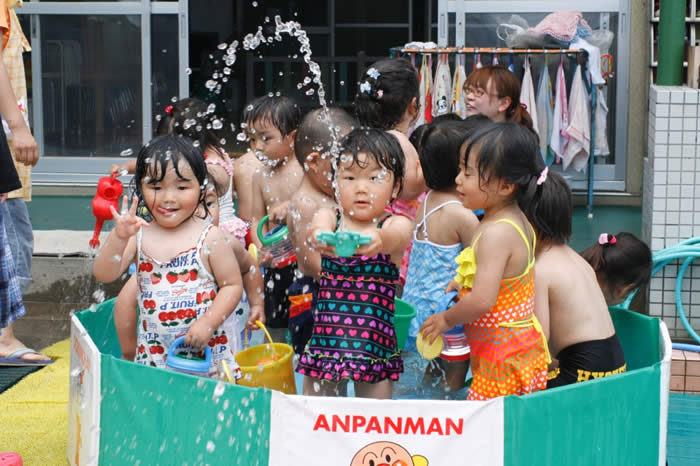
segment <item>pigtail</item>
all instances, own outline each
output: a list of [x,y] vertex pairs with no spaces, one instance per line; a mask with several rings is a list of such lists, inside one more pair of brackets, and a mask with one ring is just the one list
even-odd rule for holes
[[606,270],[606,266],[604,246],[598,243],[596,243],[580,253],[580,254],[591,266],[598,275],[601,271],[602,272],[607,275]]

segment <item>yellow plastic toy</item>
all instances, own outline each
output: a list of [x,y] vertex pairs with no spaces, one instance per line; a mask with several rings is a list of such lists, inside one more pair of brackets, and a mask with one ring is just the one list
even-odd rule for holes
[[442,353],[445,341],[442,335],[438,336],[430,345],[423,337],[422,332],[418,334],[416,340],[416,344],[417,350],[422,357],[427,360],[431,360],[436,358]]
[[[257,321],[255,323],[264,331],[269,343],[248,347],[236,354],[236,359],[241,369],[242,377],[237,380],[237,384],[251,387],[264,387],[277,390],[287,394],[297,394],[292,363],[293,350],[291,346],[283,343],[274,343],[263,322]],[[247,346],[247,330],[244,345]]]

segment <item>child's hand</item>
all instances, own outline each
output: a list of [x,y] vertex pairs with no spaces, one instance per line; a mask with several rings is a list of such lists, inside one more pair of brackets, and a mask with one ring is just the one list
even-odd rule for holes
[[325,242],[318,240],[317,235],[328,231],[320,228],[316,228],[311,231],[311,237],[309,243],[311,247],[321,255],[333,256],[337,256],[335,249],[335,247]]
[[448,284],[446,289],[445,290],[445,294],[447,294],[453,291],[460,292],[462,287],[459,283],[454,280],[451,280]]
[[371,240],[368,244],[359,246],[356,249],[355,254],[364,256],[369,257],[373,257],[380,253],[385,252],[384,250],[385,244],[380,230],[376,229],[369,234]]
[[186,334],[184,342],[185,344],[201,350],[207,346],[215,329],[208,321],[208,319],[199,319],[192,324]]
[[275,206],[269,210],[268,215],[269,219],[269,223],[273,226],[286,224],[289,207],[289,201],[285,201]]
[[249,318],[246,324],[246,328],[251,331],[255,330],[259,330],[260,328],[255,322],[256,320],[265,323],[264,306],[260,304],[256,305],[251,305]]
[[110,205],[110,212],[112,213],[115,223],[114,234],[120,239],[127,240],[138,232],[142,226],[148,226],[148,222],[141,218],[136,216],[136,211],[138,204],[138,199],[136,196],[133,198],[131,206],[127,212],[126,208],[128,201],[127,195],[124,195],[122,203],[122,212],[118,213],[114,207]]
[[440,313],[429,316],[424,322],[419,331],[422,334],[423,340],[428,342],[428,344],[432,344],[440,335],[451,328],[446,320],[446,312],[440,312]]

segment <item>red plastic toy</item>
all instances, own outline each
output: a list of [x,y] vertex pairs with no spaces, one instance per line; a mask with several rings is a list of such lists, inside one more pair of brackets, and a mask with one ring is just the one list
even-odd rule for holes
[[93,236],[89,243],[91,248],[96,248],[100,246],[99,235],[101,231],[104,221],[113,219],[110,209],[113,206],[117,211],[119,208],[119,199],[123,190],[123,185],[117,178],[117,173],[107,177],[103,177],[99,179],[96,194],[92,201],[92,208],[93,214],[96,218],[96,222]]

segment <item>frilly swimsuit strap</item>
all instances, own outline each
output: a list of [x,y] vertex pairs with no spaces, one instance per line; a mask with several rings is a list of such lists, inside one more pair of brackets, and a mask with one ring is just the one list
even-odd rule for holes
[[215,159],[207,158],[204,162],[209,165],[214,165],[222,167],[227,173],[230,177],[233,175],[233,167],[231,163],[227,163],[219,159]]

